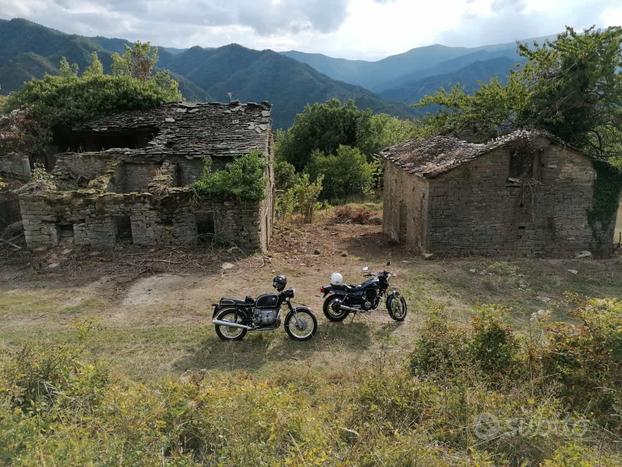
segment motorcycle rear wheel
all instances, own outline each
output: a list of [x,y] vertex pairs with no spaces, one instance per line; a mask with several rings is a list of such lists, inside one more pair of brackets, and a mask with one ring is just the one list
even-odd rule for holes
[[341,309],[335,310],[337,304],[334,302],[337,300],[342,300],[341,296],[337,295],[329,295],[325,300],[323,306],[323,312],[327,319],[334,322],[340,322],[344,320],[348,316],[349,312]]
[[[243,339],[247,333],[246,329],[220,325],[215,325],[215,331],[219,338],[224,341],[239,341]],[[227,308],[218,312],[214,319],[222,320],[222,321],[239,322],[240,318],[238,314],[238,320],[236,321],[236,311],[232,308]]]

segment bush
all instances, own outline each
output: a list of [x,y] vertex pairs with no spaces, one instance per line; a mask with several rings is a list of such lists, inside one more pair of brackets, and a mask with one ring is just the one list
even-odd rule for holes
[[[35,147],[31,141],[23,141],[21,147],[24,151],[35,151],[51,142],[51,130],[61,126],[69,127],[104,114],[155,107],[167,102],[179,101],[182,97],[176,81],[164,70],[153,74],[150,68],[148,73],[139,78],[129,73],[124,74],[106,75],[96,53],[92,53],[90,65],[80,77],[77,65],[68,63],[66,59],[62,58],[59,67],[59,75],[53,76],[47,75],[41,79],[28,81],[21,89],[8,96],[5,106],[6,110],[27,109],[29,117],[45,130],[38,128],[36,132],[29,130],[30,138],[37,139]],[[154,49],[145,44],[139,44],[144,52]]]
[[203,174],[193,185],[195,192],[199,195],[205,195],[220,199],[234,199],[243,201],[256,202],[265,198],[265,179],[264,174],[266,166],[265,158],[261,152],[252,152],[252,153],[238,157],[222,170],[210,172],[211,163],[207,163]]
[[559,385],[559,395],[566,405],[578,411],[594,413],[601,423],[606,423],[622,433],[622,352],[622,301],[613,299],[587,300],[575,312],[581,323],[573,325],[551,325],[546,333],[547,343],[543,349],[542,362],[544,372]]
[[505,377],[512,374],[517,357],[518,345],[509,326],[502,324],[503,310],[492,307],[481,310],[479,315],[474,318],[472,323],[473,333],[468,345],[471,358],[484,372],[496,378]]
[[444,377],[454,375],[457,370],[467,362],[465,357],[467,345],[464,329],[449,324],[446,314],[441,311],[435,311],[427,320],[415,345],[415,349],[411,355],[410,366],[412,374],[422,378]]
[[372,187],[376,164],[368,163],[365,156],[358,149],[341,145],[334,154],[326,155],[316,151],[312,155],[311,161],[306,170],[310,174],[312,179],[317,179],[319,175],[323,177],[323,187],[320,197],[326,200],[337,201],[368,194]]
[[285,191],[293,187],[297,180],[297,175],[294,166],[288,162],[280,160],[277,160],[274,165],[275,177],[275,181],[276,189]]
[[28,107],[34,118],[45,123],[51,128],[60,125],[70,126],[75,123],[85,121],[98,115],[127,110],[141,109],[158,106],[165,102],[180,100],[181,96],[177,89],[163,89],[157,82],[150,80],[144,81],[128,76],[93,75],[80,77],[47,76],[42,79],[29,81],[23,88],[8,97],[8,107],[12,109],[23,107]]

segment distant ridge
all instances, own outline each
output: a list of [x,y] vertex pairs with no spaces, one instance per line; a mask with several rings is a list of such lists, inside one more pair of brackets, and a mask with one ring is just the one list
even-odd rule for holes
[[[160,49],[160,67],[169,69],[178,80],[185,99],[201,101],[206,100],[227,101],[230,92],[234,99],[246,101],[270,101],[274,106],[273,116],[275,128],[287,128],[306,104],[324,101],[334,97],[354,100],[358,106],[403,117],[412,116],[412,112],[406,105],[388,103],[370,91],[361,87],[331,79],[306,64],[269,50],[257,51],[233,44],[219,48]],[[97,51],[106,70],[110,69],[111,53],[122,51],[127,41],[102,37],[87,37],[66,34],[23,19],[0,20],[0,92],[6,94],[17,89],[30,79],[42,77],[46,73],[56,73],[60,58],[64,56],[71,62],[76,62],[82,70],[88,65],[91,52]]]
[[[523,61],[516,51],[516,43],[471,47],[450,47],[438,44],[417,48],[376,61],[352,60],[330,57],[325,55],[291,51],[279,53],[269,50],[258,51],[234,44],[216,48],[204,48],[197,46],[186,49],[160,47],[160,67],[169,69],[179,82],[185,99],[200,101],[208,100],[227,101],[230,92],[234,99],[246,101],[271,101],[274,106],[273,116],[275,127],[284,128],[291,125],[296,114],[302,111],[306,104],[321,102],[334,97],[354,100],[359,107],[403,117],[417,115],[408,106],[425,95],[460,82],[469,91],[475,91],[480,82],[487,81],[494,75],[504,80],[510,70]],[[91,52],[97,51],[105,68],[109,71],[112,52],[121,52],[129,42],[121,38],[89,37],[68,34],[22,19],[0,20],[0,93],[6,94],[17,89],[30,79],[42,77],[46,73],[56,73],[59,60],[63,56],[83,68],[88,65]]]

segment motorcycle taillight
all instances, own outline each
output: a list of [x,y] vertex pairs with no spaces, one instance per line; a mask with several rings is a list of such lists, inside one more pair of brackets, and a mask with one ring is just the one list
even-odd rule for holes
[[320,288],[320,292],[323,294],[325,290],[323,286]]

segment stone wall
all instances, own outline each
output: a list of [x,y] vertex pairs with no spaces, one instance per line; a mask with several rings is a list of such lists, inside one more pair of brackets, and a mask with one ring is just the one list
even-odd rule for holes
[[0,157],[0,176],[4,176],[21,180],[29,180],[31,176],[31,170],[29,158],[26,154],[12,152],[7,154],[2,154]]
[[541,151],[534,163],[535,182],[509,182],[510,150],[506,148],[497,149],[436,178],[430,179],[430,207],[425,248],[429,252],[451,255],[477,255],[562,256],[571,255],[581,250],[591,250],[594,246],[592,231],[587,220],[587,212],[592,205],[595,171],[589,158],[541,138],[537,143]]
[[409,174],[389,161],[385,161],[384,182],[383,231],[392,241],[405,243],[422,251],[425,243],[425,227],[427,219],[428,182],[424,178]]
[[8,189],[7,191],[0,191],[0,235],[5,227],[13,223],[21,221],[21,215],[19,207],[19,203],[17,195]]
[[265,250],[265,240],[261,203],[242,203],[204,199],[196,200],[193,194],[186,190],[177,190],[163,196],[157,196],[147,193],[118,194],[114,193],[96,194],[85,190],[80,191],[31,194],[21,194],[20,199],[26,241],[30,249],[54,247],[62,241],[70,242],[77,246],[87,246],[99,248],[108,248],[127,240],[120,235],[119,228],[127,221],[131,227],[131,242],[138,245],[193,245],[199,242],[197,214],[213,216],[213,237],[219,242],[238,246],[246,251]]

